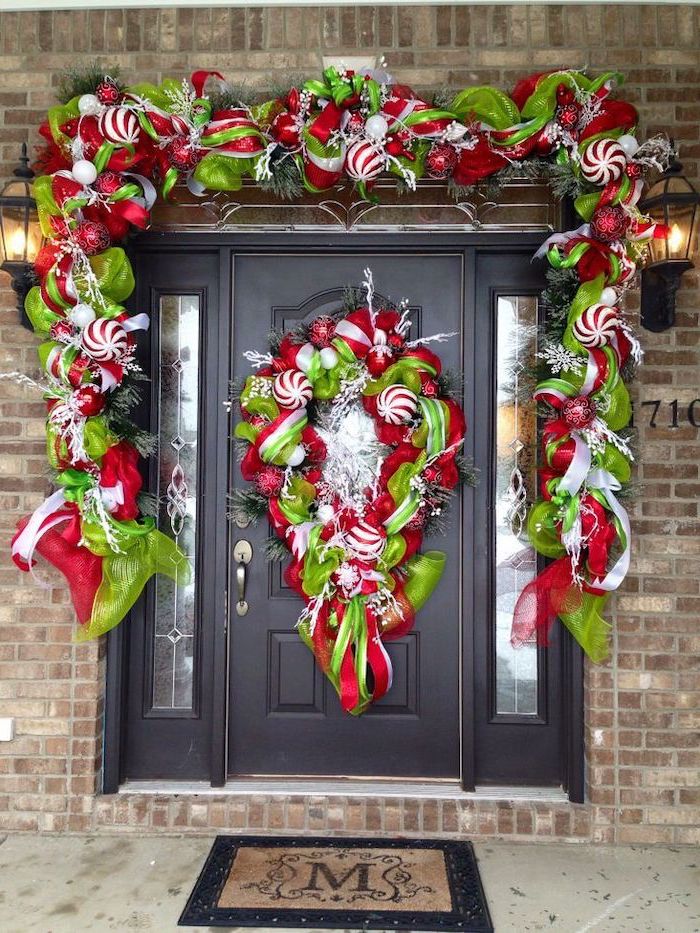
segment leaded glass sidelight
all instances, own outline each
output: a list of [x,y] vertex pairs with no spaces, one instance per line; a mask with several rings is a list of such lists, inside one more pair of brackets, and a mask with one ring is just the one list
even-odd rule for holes
[[[158,425],[159,456],[157,490],[159,505],[158,528],[177,543],[195,571],[199,406],[200,295],[171,295],[160,296],[159,332]],[[196,627],[195,572],[186,586],[177,586],[167,577],[159,574],[155,583],[155,617],[153,655],[153,709],[191,709],[193,704],[193,671]]]
[[515,649],[510,645],[510,631],[514,606],[520,592],[535,577],[537,570],[536,553],[528,542],[525,524],[528,506],[535,498],[536,486],[537,412],[524,379],[527,370],[534,368],[537,345],[537,298],[533,296],[499,296],[496,303],[496,400],[494,501],[495,552],[495,632],[496,714],[534,716],[538,714],[538,652],[534,642]]

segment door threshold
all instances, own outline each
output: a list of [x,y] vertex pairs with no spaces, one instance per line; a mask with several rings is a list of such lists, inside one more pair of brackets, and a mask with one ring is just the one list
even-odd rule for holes
[[229,781],[222,787],[212,787],[208,782],[154,781],[127,781],[119,789],[120,794],[193,795],[219,796],[236,795],[290,796],[416,798],[474,800],[509,800],[560,803],[568,803],[568,794],[562,788],[509,786],[477,786],[475,791],[464,791],[458,782],[371,781],[351,780],[320,781],[235,779]]

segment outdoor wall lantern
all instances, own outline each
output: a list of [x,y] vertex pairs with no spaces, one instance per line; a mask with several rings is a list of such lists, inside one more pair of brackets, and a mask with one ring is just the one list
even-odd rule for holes
[[42,237],[35,200],[32,194],[31,180],[34,176],[27,154],[27,145],[23,143],[19,165],[14,171],[15,178],[6,184],[0,195],[0,257],[2,261],[0,268],[11,276],[13,289],[17,295],[18,307],[22,323],[29,326],[24,309],[24,300],[34,281],[33,264],[41,245]]
[[650,241],[651,262],[642,270],[641,285],[641,324],[649,330],[659,333],[669,328],[675,323],[675,297],[683,273],[694,266],[690,258],[697,233],[696,219],[700,195],[682,173],[682,163],[674,161],[640,204],[640,209],[651,216],[656,222],[664,224],[670,228],[668,239],[654,239]]

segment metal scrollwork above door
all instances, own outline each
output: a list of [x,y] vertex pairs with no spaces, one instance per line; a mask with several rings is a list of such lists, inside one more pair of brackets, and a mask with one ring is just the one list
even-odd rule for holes
[[396,231],[430,230],[435,231],[535,232],[557,230],[561,206],[554,197],[546,179],[514,178],[501,188],[497,199],[490,198],[485,190],[477,189],[467,197],[454,199],[441,181],[421,180],[415,192],[401,191],[391,179],[379,180],[374,187],[381,200],[376,204],[362,199],[351,185],[336,187],[332,193],[314,194],[306,193],[293,201],[281,201],[246,179],[238,192],[217,192],[198,199],[184,187],[178,190],[177,203],[159,203],[153,210],[153,228],[162,231],[234,232],[240,229],[274,231],[337,229],[356,232],[389,230]]

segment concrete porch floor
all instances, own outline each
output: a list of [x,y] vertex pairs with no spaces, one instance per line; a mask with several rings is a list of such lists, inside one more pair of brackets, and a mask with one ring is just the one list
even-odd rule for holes
[[[700,930],[700,850],[689,848],[600,847],[550,844],[506,844],[498,842],[478,842],[475,847],[496,933],[525,933],[529,931],[565,931],[569,933],[637,933],[692,933]],[[0,930],[4,933],[76,933],[119,930],[176,931],[178,918],[213,840],[208,837],[76,837],[45,837],[18,835],[5,837],[0,843]],[[211,929],[187,927],[191,931]]]

